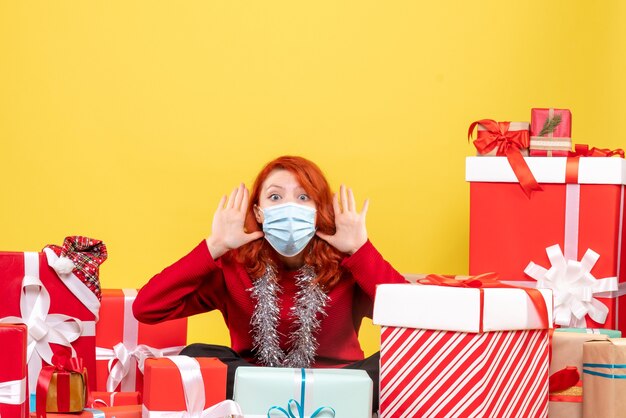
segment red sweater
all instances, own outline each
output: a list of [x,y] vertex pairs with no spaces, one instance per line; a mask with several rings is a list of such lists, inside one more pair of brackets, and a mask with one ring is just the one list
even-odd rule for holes
[[[230,333],[232,348],[248,361],[254,363],[250,322],[253,311],[255,300],[251,298],[249,290],[254,284],[242,265],[234,261],[234,257],[222,257],[214,261],[204,240],[184,257],[152,278],[139,292],[133,305],[134,316],[141,322],[152,323],[189,316],[217,309],[222,313]],[[321,319],[320,331],[316,336],[319,345],[314,367],[338,367],[363,359],[364,355],[357,338],[362,319],[366,316],[371,318],[376,285],[382,283],[403,283],[404,279],[380,254],[369,241],[354,254],[343,259],[342,264],[345,269],[344,277],[328,292],[329,302],[325,309],[327,315]],[[281,336],[280,347],[286,351],[291,325],[289,314],[297,288],[294,278],[297,272],[280,270],[276,273],[282,290],[279,294],[280,304],[280,324],[277,329]]]

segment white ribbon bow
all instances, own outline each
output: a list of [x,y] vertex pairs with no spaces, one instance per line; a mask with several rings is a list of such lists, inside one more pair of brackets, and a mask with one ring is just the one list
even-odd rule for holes
[[12,316],[1,318],[0,322],[9,323],[22,323],[28,326],[28,338],[27,357],[29,372],[29,392],[34,393],[39,373],[42,366],[40,360],[52,365],[52,358],[54,354],[50,345],[52,343],[62,345],[70,348],[73,357],[77,354],[71,344],[80,337],[83,330],[82,322],[78,319],[62,314],[49,314],[50,302],[50,295],[39,278],[39,254],[28,252],[24,254],[25,275],[23,279],[20,301],[20,311],[21,317]]
[[597,279],[590,273],[600,256],[592,250],[588,249],[581,261],[566,259],[558,244],[545,249],[552,266],[549,270],[532,262],[523,270],[526,274],[537,281],[537,288],[548,288],[553,290],[554,298],[554,321],[557,325],[579,328],[586,328],[585,316],[589,315],[592,320],[598,323],[605,323],[609,310],[606,305],[594,298],[594,294],[618,290],[617,277],[612,277]]
[[179,370],[182,381],[186,406],[186,410],[182,411],[149,411],[144,404],[143,409],[143,418],[226,418],[232,416],[244,417],[239,405],[235,402],[231,400],[226,400],[204,410],[205,400],[204,383],[199,364],[196,359],[185,356],[173,356],[169,358],[176,366]]
[[109,360],[108,365],[109,374],[106,385],[108,392],[114,392],[120,383],[122,383],[127,376],[131,375],[131,371],[135,364],[133,360],[136,360],[140,372],[143,373],[145,360],[148,358],[156,358],[178,354],[185,346],[179,346],[160,349],[141,344],[130,351],[121,341],[111,349],[107,349],[102,347],[96,347],[96,360]]
[[0,404],[4,404],[19,405],[25,402],[26,398],[26,377],[25,379],[4,382],[0,382]]

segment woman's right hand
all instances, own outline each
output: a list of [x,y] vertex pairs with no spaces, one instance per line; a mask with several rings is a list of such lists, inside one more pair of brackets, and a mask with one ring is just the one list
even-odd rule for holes
[[212,229],[212,233],[206,240],[209,251],[215,260],[230,250],[235,249],[250,242],[263,237],[263,232],[259,231],[248,233],[244,232],[244,225],[249,199],[249,193],[243,182],[239,187],[235,188],[228,198],[224,195],[221,199],[213,218]]

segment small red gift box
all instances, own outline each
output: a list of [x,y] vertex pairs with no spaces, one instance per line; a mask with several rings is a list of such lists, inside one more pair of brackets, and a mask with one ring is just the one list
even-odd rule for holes
[[[96,264],[103,262],[106,257],[106,247],[99,241],[83,237],[67,237],[61,254],[66,254],[59,257],[53,247],[45,248],[43,252],[0,252],[0,284],[3,289],[3,301],[0,305],[0,322],[17,322],[27,324],[29,328],[28,368],[29,394],[35,394],[38,376],[42,366],[51,364],[53,355],[62,355],[80,357],[89,370],[95,370],[95,322],[98,318],[100,302],[93,288],[98,288]],[[95,384],[95,373],[90,373],[91,385]],[[79,250],[69,244],[84,245]],[[81,271],[82,267],[88,269],[86,275]],[[95,261],[84,261],[93,256]]]
[[91,408],[110,407],[114,406],[137,405],[141,405],[141,394],[138,392],[109,392],[93,391],[91,393],[92,403],[88,406]]
[[145,364],[143,418],[150,418],[198,416],[202,415],[204,418],[223,417],[233,415],[242,415],[239,406],[232,401],[226,401],[226,386],[227,366],[216,358],[193,358],[185,356],[173,356],[168,358],[147,359]]
[[133,315],[132,305],[138,292],[134,289],[102,289],[102,302],[100,312],[101,318],[96,327],[96,390],[111,392],[120,390],[125,392],[136,391],[141,392],[143,384],[143,362],[146,358],[159,357],[178,354],[185,347],[187,335],[187,318],[168,321],[153,325],[139,323]]
[[0,416],[4,418],[24,418],[28,416],[28,407],[26,401],[26,394],[27,390],[26,385],[27,366],[26,359],[28,331],[26,325],[12,324],[0,324],[0,347],[2,347],[2,355],[0,358]]
[[586,157],[574,158],[556,158],[529,157],[525,159],[535,177],[544,189],[529,199],[522,193],[506,160],[500,157],[469,157],[467,161],[466,178],[470,183],[470,274],[495,270],[506,280],[527,282],[523,285],[552,288],[555,296],[555,323],[560,326],[582,328],[602,328],[626,330],[626,300],[618,291],[626,277],[626,263],[620,262],[626,255],[626,247],[621,244],[626,233],[624,217],[626,162],[621,158]]
[[568,156],[572,144],[571,137],[571,126],[572,120],[570,110],[566,109],[540,108],[532,108],[531,113],[530,138],[530,156]]
[[[141,405],[124,405],[122,406],[92,408],[88,408],[79,413],[49,413],[48,418],[142,418],[142,409]],[[29,418],[36,418],[36,413],[31,413]]]
[[374,323],[381,326],[380,375],[380,418],[405,417],[546,417],[548,406],[549,328],[551,325],[551,291],[530,289],[530,294],[520,288],[482,288],[483,279],[475,277],[467,279],[467,287],[455,287],[412,284],[385,284],[377,286],[373,317]]

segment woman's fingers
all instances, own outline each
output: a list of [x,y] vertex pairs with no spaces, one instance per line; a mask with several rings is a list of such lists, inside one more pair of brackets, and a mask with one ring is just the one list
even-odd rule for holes
[[227,196],[225,195],[223,195],[218,204],[216,212],[219,212],[224,209],[224,206],[226,202],[227,198]]
[[238,188],[235,188],[231,193],[228,199],[228,201],[226,205],[226,208],[233,208],[235,203],[236,196],[238,191]]
[[344,185],[342,185],[344,184],[340,185],[340,192],[341,206],[342,212],[346,212],[348,209],[348,204],[347,200],[346,189]]
[[237,192],[235,196],[234,205],[233,207],[237,210],[241,208],[242,201],[244,197],[244,192],[245,188],[243,183],[240,183],[239,187],[237,188]]
[[353,192],[351,188],[349,188],[347,189],[348,197],[348,210],[351,211],[351,212],[356,210],[356,205],[354,196]]
[[247,188],[242,183],[243,189],[243,194],[241,202],[241,209],[244,213],[246,212],[248,208],[249,198],[249,192]]
[[369,199],[366,199],[364,202],[361,212],[361,214],[360,214],[363,219],[365,219],[366,215],[369,205]]

